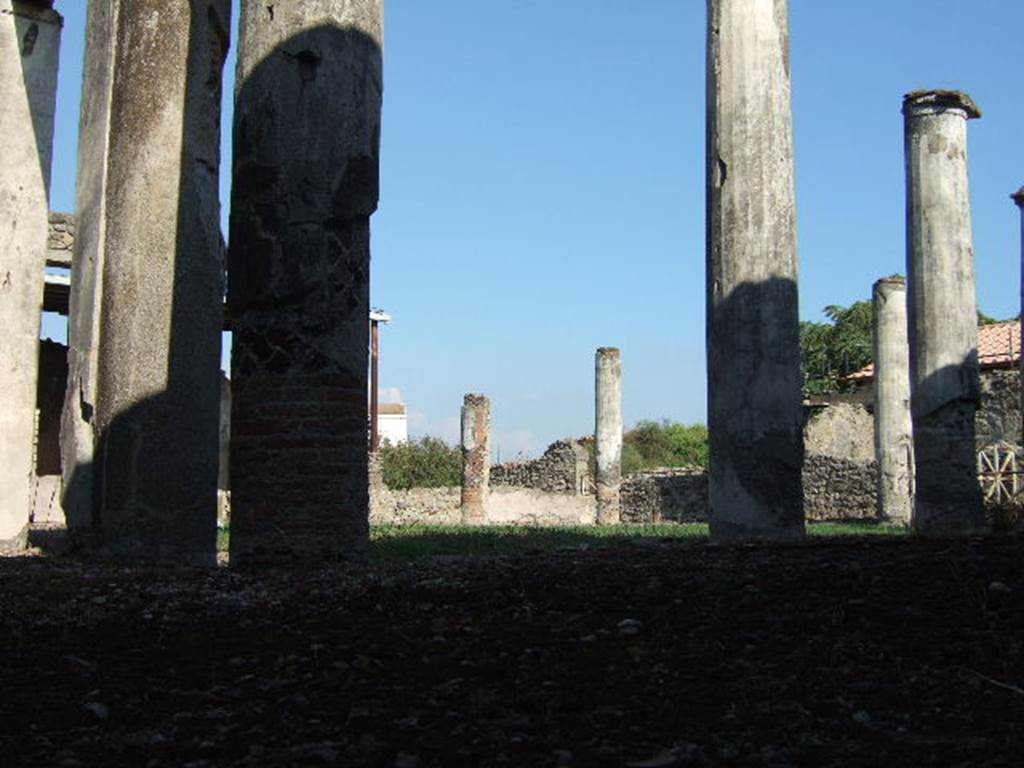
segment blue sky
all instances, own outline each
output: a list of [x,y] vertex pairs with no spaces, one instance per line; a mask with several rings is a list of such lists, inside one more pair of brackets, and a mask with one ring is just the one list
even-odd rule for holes
[[[625,422],[664,417],[691,422],[705,419],[704,302],[704,61],[705,3],[701,0],[516,0],[386,0],[385,95],[380,209],[373,219],[373,302],[395,315],[382,334],[382,387],[408,404],[411,432],[457,439],[459,406],[464,392],[484,392],[492,398],[496,448],[504,460],[520,452],[537,455],[552,440],[593,430],[593,353],[598,345],[623,348]],[[970,162],[979,307],[996,318],[1016,315],[1020,305],[1020,224],[1009,194],[1024,183],[1024,106],[1019,76],[1024,4],[1017,0],[790,0],[802,318],[820,320],[822,306],[866,299],[875,278],[904,270],[904,191],[901,94],[926,87],[967,90],[985,114],[970,125]],[[65,22],[51,207],[72,211],[85,0],[57,0]],[[225,107],[223,179],[225,222],[230,161],[230,103]],[[226,94],[233,83],[233,51],[226,73]]]

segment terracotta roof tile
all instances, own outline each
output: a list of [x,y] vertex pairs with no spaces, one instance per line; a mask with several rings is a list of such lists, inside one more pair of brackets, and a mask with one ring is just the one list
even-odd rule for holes
[[[978,347],[979,365],[982,370],[991,368],[1008,367],[1020,361],[1021,353],[1021,325],[1019,320],[1010,320],[978,327]],[[849,375],[847,379],[851,381],[868,381],[873,379],[874,373],[873,363]]]

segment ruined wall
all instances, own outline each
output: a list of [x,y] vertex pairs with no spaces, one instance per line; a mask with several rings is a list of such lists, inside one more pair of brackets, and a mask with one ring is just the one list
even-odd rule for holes
[[76,231],[75,217],[71,214],[51,211],[49,214],[46,261],[47,266],[70,268]]
[[549,493],[578,494],[589,477],[589,455],[587,449],[575,441],[557,441],[547,449],[541,458],[529,461],[511,462],[491,467],[490,482],[492,486],[512,486],[544,491]]
[[[504,486],[490,489],[487,498],[487,525],[526,525],[533,526],[589,524],[594,523],[594,497],[589,495],[580,496]],[[419,488],[393,491],[382,485],[371,486],[370,525],[423,523],[452,525],[461,523],[461,492],[458,487],[436,488]]]
[[853,461],[834,456],[807,453],[805,457],[803,476],[804,504],[806,519],[811,521],[875,519],[877,515],[876,504],[877,461]]
[[863,519],[876,517],[877,464],[874,458],[873,434],[874,430],[873,417],[865,406],[851,403],[839,403],[812,412],[807,420],[804,431],[805,457],[802,482],[804,495],[805,515],[807,520]]
[[1020,371],[1014,368],[985,370],[981,374],[981,406],[976,417],[976,438],[979,446],[996,441],[1005,441],[1018,445],[1022,445],[1021,432],[1021,420]]
[[622,521],[628,523],[707,522],[708,476],[704,469],[677,469],[672,470],[657,470],[637,474],[624,478],[621,489],[621,509]]

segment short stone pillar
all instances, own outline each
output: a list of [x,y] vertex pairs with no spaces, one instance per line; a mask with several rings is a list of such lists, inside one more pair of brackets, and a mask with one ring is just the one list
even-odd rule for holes
[[70,302],[68,387],[62,426],[65,508],[72,535],[98,557],[211,565],[215,563],[218,459],[219,366],[223,323],[223,264],[220,241],[218,188],[222,67],[229,41],[231,0],[173,4],[162,0],[97,0],[89,3],[77,183],[76,233]]
[[711,537],[718,540],[758,537],[785,538],[804,534],[801,473],[803,460],[801,386],[797,285],[796,226],[790,89],[788,12],[786,0],[709,0],[707,64],[707,296],[708,422],[710,437],[709,514]]
[[39,335],[48,224],[48,200],[57,78],[62,17],[50,9],[51,3],[22,0],[0,0],[0,134],[3,144],[0,166],[0,328],[4,329],[0,350],[0,552],[17,551],[26,547],[30,512],[38,370]]
[[908,303],[912,406],[916,469],[913,526],[918,532],[939,534],[974,531],[983,527],[981,496],[976,470],[975,421],[980,395],[977,343],[977,319],[967,159],[967,119],[980,117],[980,111],[968,95],[953,91],[921,91],[906,95],[903,104],[905,130]]
[[310,0],[272,3],[242,0],[234,122],[234,162],[229,247],[228,317],[233,332],[231,469],[232,497],[231,563],[360,559],[369,546],[367,370],[369,337],[370,217],[377,207],[382,90],[382,0]]
[[461,413],[461,440],[463,460],[463,474],[461,496],[461,518],[463,524],[485,524],[487,520],[486,505],[489,488],[490,466],[490,401],[486,396],[478,394],[466,394]]
[[596,465],[596,523],[601,524],[618,524],[621,518],[620,507],[621,463],[623,436],[621,374],[621,357],[619,348],[603,347],[596,350],[595,359],[595,443]]
[[878,464],[877,509],[879,519],[902,525],[909,525],[912,517],[914,490],[914,455],[910,395],[909,352],[907,333],[906,281],[899,275],[878,280],[873,286],[874,432],[875,456]]

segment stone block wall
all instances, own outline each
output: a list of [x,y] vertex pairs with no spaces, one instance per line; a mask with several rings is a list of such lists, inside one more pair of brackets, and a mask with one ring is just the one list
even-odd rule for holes
[[46,262],[48,266],[71,268],[72,254],[76,231],[74,215],[67,213],[50,211],[49,216]]
[[585,447],[574,441],[557,441],[547,449],[541,458],[529,461],[513,462],[492,466],[490,473],[490,486],[511,486],[553,493],[570,494],[580,494],[586,486],[589,478],[589,453]]
[[701,469],[653,470],[624,478],[621,489],[621,517],[623,522],[632,523],[689,522],[707,522],[708,484],[708,473]]
[[876,518],[877,472],[877,462],[848,460],[834,456],[807,453],[804,460],[803,475],[804,509],[806,519],[810,521],[843,520],[860,520]]
[[984,370],[981,374],[981,405],[976,418],[976,441],[979,446],[998,441],[1003,441],[1017,445],[1022,445],[1021,429],[1022,425],[1020,375],[1016,368]]

